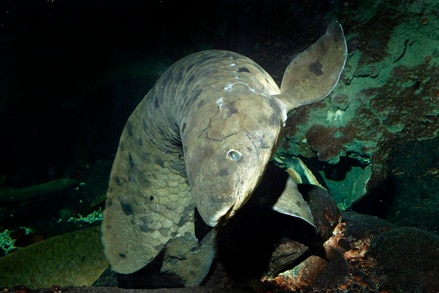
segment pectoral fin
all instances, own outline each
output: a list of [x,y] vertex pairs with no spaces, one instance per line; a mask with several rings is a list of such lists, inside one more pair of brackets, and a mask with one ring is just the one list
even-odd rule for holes
[[310,208],[299,191],[296,183],[285,170],[275,165],[274,161],[270,161],[262,179],[256,190],[254,192],[250,201],[251,202],[260,206],[268,208],[282,214],[302,219],[315,227],[313,223],[313,217]]
[[310,209],[308,203],[304,200],[302,195],[299,191],[296,184],[291,177],[288,177],[285,188],[281,195],[277,200],[272,209],[280,213],[291,216],[303,219],[310,224],[315,227],[313,217]]
[[347,56],[347,47],[346,42],[341,25],[337,22],[333,22],[329,25],[325,34],[315,43],[303,52],[293,59],[285,71],[281,85],[281,94],[277,97],[285,106],[289,111],[300,106],[316,102],[327,96],[333,89],[337,83],[344,68]]

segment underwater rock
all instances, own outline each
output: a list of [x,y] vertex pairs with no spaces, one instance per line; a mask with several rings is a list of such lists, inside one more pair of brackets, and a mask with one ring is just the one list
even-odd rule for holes
[[415,227],[439,234],[439,217],[437,216],[439,203],[437,192],[439,188],[439,138],[418,141],[418,140],[405,141],[401,143],[392,150],[389,165],[391,169],[391,177],[394,183],[394,192],[395,196],[392,204],[385,215],[388,220],[400,226],[406,226]]
[[381,288],[393,292],[439,292],[439,280],[437,277],[439,274],[439,236],[416,228],[402,227],[381,234],[372,240],[367,255],[372,257],[376,260],[378,272],[380,277],[379,281]]
[[314,218],[314,222],[320,237],[323,241],[327,240],[331,237],[335,228],[338,224],[341,218],[341,214],[331,194],[327,191],[317,187],[310,185],[300,185],[300,190],[304,195],[311,209]]
[[366,215],[362,215],[354,212],[345,212],[342,219],[333,230],[331,237],[323,244],[323,250],[321,254],[306,255],[296,264],[294,268],[287,270],[274,277],[264,276],[262,280],[265,286],[273,292],[297,291],[300,292],[322,292],[322,290],[327,290],[324,292],[341,292],[339,290],[353,292],[363,292],[378,291],[381,286],[376,262],[373,258],[366,255],[368,249],[373,238],[382,233],[394,228],[395,226],[385,221],[375,217]]
[[353,212],[344,212],[343,219],[334,231],[334,235],[325,243],[326,259],[320,258],[314,255],[309,257],[293,269],[282,273],[275,278],[266,280],[266,284],[274,292],[280,292],[296,290],[300,292],[338,292],[342,291],[357,292],[376,292],[380,291],[393,292],[436,292],[439,288],[439,283],[437,279],[438,269],[439,237],[431,233],[415,228],[399,228],[388,222],[378,218]]
[[351,239],[349,240],[358,241],[366,239],[371,239],[380,234],[389,230],[397,228],[397,226],[387,221],[377,217],[369,215],[362,214],[355,212],[351,211],[343,212],[343,221],[346,223],[345,234]]

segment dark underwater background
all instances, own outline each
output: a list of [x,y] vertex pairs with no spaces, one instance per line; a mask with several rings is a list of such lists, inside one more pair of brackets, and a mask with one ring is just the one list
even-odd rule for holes
[[[293,110],[289,115],[286,137],[279,150],[282,155],[300,157],[329,188],[340,210],[379,218],[392,225],[418,229],[401,231],[390,243],[407,240],[407,251],[417,250],[420,256],[391,278],[388,271],[396,270],[398,257],[386,259],[382,276],[370,277],[374,291],[439,292],[439,285],[433,273],[439,273],[439,137],[439,3],[433,0],[329,1],[254,0],[196,1],[14,0],[2,0],[0,7],[0,256],[11,255],[23,248],[59,235],[99,225],[110,171],[123,127],[129,115],[161,74],[174,62],[190,53],[206,49],[225,49],[238,52],[255,60],[280,84],[284,70],[293,57],[318,39],[332,20],[338,20],[344,28],[349,52],[347,64],[338,86],[324,101]],[[0,287],[33,286],[25,283],[0,283]],[[0,275],[12,274],[2,267]],[[397,285],[408,277],[410,284]],[[28,262],[40,262],[39,255]],[[376,254],[389,255],[387,250]],[[415,238],[423,241],[410,243]]]

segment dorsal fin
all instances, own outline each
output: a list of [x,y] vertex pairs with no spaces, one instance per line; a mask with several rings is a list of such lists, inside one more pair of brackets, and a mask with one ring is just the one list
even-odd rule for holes
[[289,111],[299,106],[316,102],[327,96],[333,89],[337,83],[344,68],[347,56],[347,47],[342,27],[339,23],[334,21],[329,25],[325,34],[315,43],[292,60],[285,71],[281,85],[281,94],[277,97],[285,106]]

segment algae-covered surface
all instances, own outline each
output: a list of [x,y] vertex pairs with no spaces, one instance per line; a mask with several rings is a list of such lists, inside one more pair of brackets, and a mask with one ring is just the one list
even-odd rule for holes
[[[437,136],[438,126],[438,57],[439,39],[437,33],[439,24],[434,16],[438,3],[424,1],[421,8],[413,3],[402,2],[392,6],[389,1],[377,1],[375,14],[366,20],[356,23],[350,20],[352,34],[348,36],[350,54],[342,80],[329,99],[325,99],[320,107],[311,107],[299,110],[290,116],[307,117],[307,121],[294,126],[288,137],[287,149],[296,149],[296,153],[311,157],[317,154],[318,160],[328,162],[327,168],[339,169],[340,159],[346,157],[356,160],[361,170],[352,169],[357,175],[347,180],[371,188],[380,183],[390,172],[387,163],[393,147],[407,141],[416,141],[432,139]],[[364,194],[364,190],[354,191],[343,188],[339,197],[351,203]],[[328,183],[334,186],[338,184],[326,176]],[[343,180],[340,185],[350,184]]]
[[[254,59],[280,83],[284,69],[294,56],[320,37],[331,20],[338,20],[343,25],[348,47],[348,59],[339,83],[331,94],[321,102],[296,109],[289,113],[285,134],[277,154],[300,157],[329,191],[343,215],[345,239],[338,234],[325,258],[321,258],[322,248],[313,247],[310,253],[304,244],[291,243],[289,238],[257,240],[264,230],[280,230],[284,227],[268,227],[261,220],[245,222],[247,226],[258,225],[242,233],[255,233],[253,243],[243,242],[251,264],[260,255],[254,249],[258,241],[289,256],[306,252],[314,255],[309,260],[304,253],[298,259],[302,269],[319,273],[312,282],[304,277],[298,284],[309,284],[308,290],[294,287],[292,279],[278,279],[268,285],[255,276],[250,280],[231,280],[218,260],[199,290],[243,288],[275,292],[279,289],[337,292],[349,290],[364,292],[423,291],[436,292],[439,288],[430,272],[437,273],[439,260],[427,256],[438,249],[439,171],[439,3],[435,0],[323,1],[213,1],[211,7],[200,1],[132,1],[125,3],[113,1],[53,1],[37,2],[0,2],[0,9],[0,88],[0,233],[2,241],[0,255],[0,287],[24,286],[30,288],[57,286],[106,286],[135,288],[182,286],[180,280],[147,269],[132,276],[101,275],[108,264],[103,256],[99,229],[109,175],[121,132],[128,116],[165,69],[178,59],[192,52],[211,48],[232,50]],[[323,215],[329,209],[317,205]],[[393,259],[405,259],[401,266]],[[248,277],[253,268],[242,274]],[[338,276],[333,272],[347,272]]]

